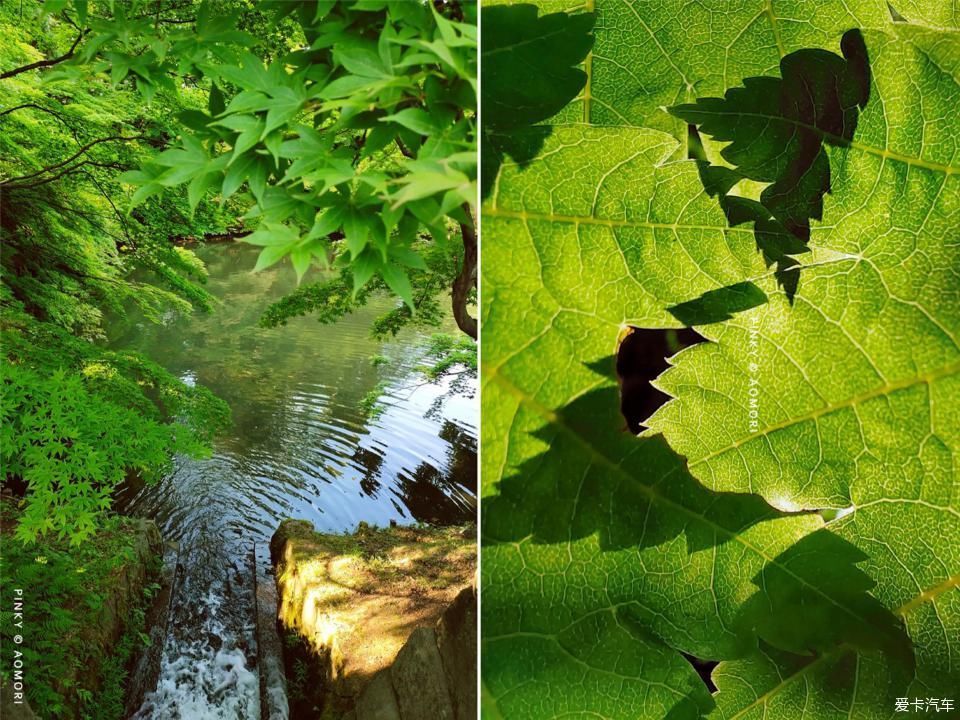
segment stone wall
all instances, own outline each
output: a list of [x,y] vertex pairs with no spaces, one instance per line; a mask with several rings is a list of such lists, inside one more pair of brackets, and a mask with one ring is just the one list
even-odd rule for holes
[[284,521],[270,543],[279,596],[278,615],[280,625],[288,640],[285,651],[292,717],[357,718],[362,720],[430,718],[460,720],[476,717],[476,551],[475,528],[371,528],[362,523],[354,535],[317,534],[307,521]]
[[354,715],[355,720],[472,720],[476,718],[477,696],[477,602],[475,586],[463,589],[434,626],[420,626],[412,633],[389,668],[382,670],[371,679],[358,698]]

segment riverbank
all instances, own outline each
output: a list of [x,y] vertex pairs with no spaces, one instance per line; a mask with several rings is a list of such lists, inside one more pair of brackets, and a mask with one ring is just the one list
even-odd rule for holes
[[[3,686],[0,716],[14,720],[41,717],[45,720],[84,718],[91,720],[123,720],[128,663],[146,643],[146,611],[156,590],[160,571],[162,540],[156,525],[151,521],[117,516],[109,518],[95,534],[78,546],[70,546],[68,541],[49,538],[27,546],[14,537],[20,513],[13,498],[0,499],[0,540],[3,546],[2,582],[6,602],[2,608]],[[15,696],[22,690],[24,697]]]
[[476,606],[474,585],[476,569],[476,527],[404,527],[374,528],[362,522],[355,534],[319,534],[308,521],[285,520],[271,540],[271,553],[278,589],[278,618],[283,636],[291,719],[320,717],[332,719],[362,715],[364,700],[379,695],[378,707],[397,707],[397,718],[408,716],[399,708],[418,699],[440,709],[434,717],[462,717],[455,708],[465,704],[474,712],[476,698],[462,697],[474,691]]

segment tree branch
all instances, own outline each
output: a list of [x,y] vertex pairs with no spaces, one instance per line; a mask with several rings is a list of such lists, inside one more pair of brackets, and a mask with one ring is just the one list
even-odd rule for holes
[[28,180],[43,174],[57,170],[67,165],[88,151],[93,147],[102,143],[114,141],[128,141],[149,139],[149,137],[144,135],[130,136],[117,135],[99,139],[86,144],[82,147],[73,155],[57,164],[42,169],[30,174],[7,179],[0,182],[0,186],[26,187],[26,185],[16,185],[24,180]]
[[105,163],[89,160],[84,160],[74,165],[70,166],[51,176],[31,183],[23,183],[7,185],[4,183],[0,183],[9,190],[18,190],[38,187],[56,181],[63,177],[74,173],[81,170],[83,166],[91,166],[125,171],[129,168],[118,163]]
[[415,155],[407,148],[401,139],[398,136],[396,139],[396,143],[402,154],[406,157],[410,159],[415,159]]
[[93,173],[85,172],[86,175],[97,188],[101,195],[109,204],[113,210],[114,214],[119,222],[129,247],[136,249],[137,245],[131,236],[126,218],[124,214],[120,212],[113,200],[100,182]]
[[79,147],[83,144],[79,137],[77,130],[73,125],[68,122],[65,116],[61,113],[32,102],[15,106],[0,113],[0,117],[22,109],[32,108],[41,111],[50,115],[65,127],[71,134]]
[[454,317],[459,328],[476,341],[478,334],[477,319],[470,315],[467,309],[470,291],[476,287],[477,281],[477,263],[478,253],[476,233],[471,210],[468,203],[464,203],[462,208],[468,219],[468,223],[460,223],[461,234],[464,247],[463,261],[460,272],[453,284],[452,291],[452,305]]
[[85,36],[90,32],[88,28],[81,31],[69,50],[65,53],[55,58],[42,60],[10,70],[0,74],[0,79],[5,79],[35,69],[47,67],[58,64],[72,58],[78,45]]
[[[463,263],[459,274],[454,281],[452,288],[452,302],[454,318],[460,330],[476,340],[478,335],[477,320],[468,313],[467,307],[470,291],[476,287],[477,277],[477,260],[478,252],[475,227],[469,203],[463,203],[462,208],[468,219],[467,223],[460,223],[461,235],[464,247]],[[405,157],[412,159],[416,157],[405,145],[398,136],[396,142],[398,148]]]
[[14,112],[21,109],[30,108],[34,108],[50,114],[59,119],[61,119],[60,114],[55,112],[36,103],[26,103],[12,107],[0,112],[0,117]]

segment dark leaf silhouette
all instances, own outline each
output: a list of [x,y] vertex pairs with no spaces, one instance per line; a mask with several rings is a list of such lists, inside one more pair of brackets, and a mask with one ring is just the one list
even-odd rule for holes
[[[830,163],[823,144],[845,145],[853,138],[860,110],[866,106],[869,97],[870,75],[866,47],[859,31],[851,29],[841,39],[842,56],[820,49],[804,49],[785,56],[780,63],[781,77],[755,77],[745,79],[742,87],[730,88],[723,98],[700,98],[696,102],[672,107],[669,112],[695,125],[698,131],[728,144],[720,153],[733,167],[714,166],[700,159],[701,177],[707,191],[718,198],[732,226],[753,221],[757,244],[769,266],[776,266],[777,279],[792,299],[799,281],[799,264],[793,256],[806,251],[810,235],[810,221],[822,219],[823,195],[830,191]],[[757,201],[729,194],[735,184],[744,179],[768,184]]]
[[734,313],[744,311],[760,305],[767,301],[767,296],[758,286],[749,282],[743,282],[708,292],[693,300],[670,307],[668,311],[678,320],[688,326],[711,324],[731,319]]
[[902,622],[869,593],[877,584],[857,565],[869,559],[865,553],[830,531],[823,529],[806,536],[782,553],[752,580],[758,591],[743,605],[743,619],[749,628],[773,647],[798,655],[813,655],[829,651],[842,643],[858,649],[882,651],[908,677],[913,671],[913,651]]
[[538,8],[532,5],[483,7],[483,45],[481,53],[483,80],[481,91],[484,133],[482,141],[482,194],[486,198],[504,156],[509,156],[521,164],[536,156],[550,130],[546,127],[537,147],[517,146],[509,142],[506,132],[533,125],[554,116],[578,95],[586,83],[587,74],[578,67],[592,48],[594,39],[592,33],[595,17],[592,13],[571,15],[560,13],[538,16]]

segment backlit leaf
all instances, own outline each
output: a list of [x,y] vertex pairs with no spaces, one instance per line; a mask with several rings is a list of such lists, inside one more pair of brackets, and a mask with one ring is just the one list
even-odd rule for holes
[[[953,34],[893,22],[885,2],[653,3],[596,0],[596,43],[583,66],[589,78],[580,97],[543,125],[499,129],[489,135],[500,156],[482,213],[483,571],[483,704],[489,717],[756,718],[889,718],[897,697],[944,697],[960,684],[955,636],[960,625],[960,513],[956,458],[960,456],[960,266],[957,101],[960,47]],[[840,58],[842,36],[862,27],[871,87],[841,107],[839,133],[805,120],[829,174],[818,174],[819,208],[778,216],[809,222],[809,252],[800,253],[798,283],[791,297],[768,267],[757,217],[740,218],[720,196],[743,197],[777,216],[778,207],[739,177],[774,183],[782,174],[763,175],[730,145],[718,165],[720,180],[703,175],[704,163],[685,159],[688,128],[663,108],[683,103],[708,144],[716,127],[694,111],[755,75],[779,78],[781,57],[819,47]],[[690,323],[708,340],[678,352],[655,385],[673,397],[649,419],[646,437],[633,437],[618,409],[626,378],[616,376],[614,354],[629,328],[674,328]],[[713,673],[720,692],[713,697],[684,655],[721,663]],[[819,111],[831,94],[811,82],[806,89]],[[754,128],[772,127],[790,114],[784,106]],[[745,130],[749,103],[729,105]],[[842,111],[858,107],[855,130]],[[756,129],[740,146],[767,139]]]

